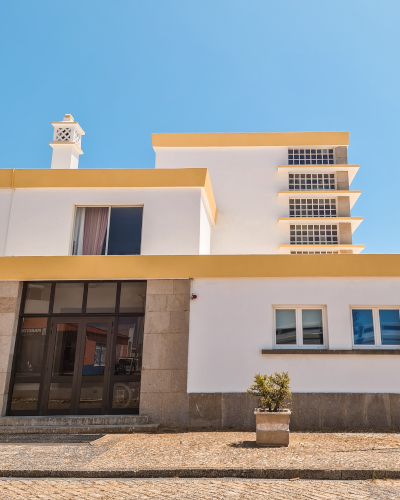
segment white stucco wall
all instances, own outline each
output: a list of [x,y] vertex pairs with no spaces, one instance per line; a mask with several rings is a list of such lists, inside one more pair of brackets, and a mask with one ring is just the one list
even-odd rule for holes
[[211,226],[202,198],[200,201],[200,237],[199,250],[199,254],[204,255],[210,254],[211,234]]
[[270,147],[266,148],[156,148],[156,168],[208,168],[218,211],[217,224],[212,228],[211,247],[211,254],[279,254],[279,245],[289,243],[289,226],[281,227],[278,222],[279,217],[288,217],[288,200],[278,198],[278,190],[288,190],[288,173],[278,173],[278,164],[287,164],[287,147]]
[[10,189],[4,189],[0,191],[0,256],[4,255],[6,244],[7,235],[10,212],[12,200],[12,195],[13,191]]
[[260,278],[256,279],[195,279],[192,290],[199,297],[191,302],[188,377],[188,392],[244,392],[251,383],[255,372],[270,373],[276,371],[290,371],[293,392],[400,392],[398,377],[400,365],[400,357],[387,355],[261,355],[261,349],[272,349],[274,332],[273,321],[273,305],[319,305],[327,307],[327,333],[329,349],[352,349],[352,333],[350,307],[363,305],[380,306],[389,305],[399,307],[400,279],[396,278],[289,278],[271,279]]
[[5,207],[0,213],[0,255],[14,256],[29,255],[69,255],[70,250],[74,219],[75,205],[134,205],[143,206],[142,246],[140,251],[143,255],[166,254],[199,254],[200,242],[200,218],[201,188],[182,189],[166,188],[136,189],[132,188],[120,189],[113,189],[19,189],[14,192],[14,196],[6,246],[4,241],[8,223],[8,215],[7,208],[10,202],[11,190],[0,192],[0,208]]

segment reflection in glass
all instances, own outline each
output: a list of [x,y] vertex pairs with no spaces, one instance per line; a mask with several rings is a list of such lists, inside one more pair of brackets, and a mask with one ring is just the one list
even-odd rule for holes
[[49,394],[48,409],[55,410],[69,410],[71,405],[72,383],[51,383],[50,388]]
[[95,283],[88,283],[88,293],[86,311],[88,313],[110,313],[115,312],[116,298],[117,283],[113,282]]
[[303,340],[303,345],[323,345],[323,332],[322,313],[322,309],[302,309],[302,318]]
[[24,314],[48,314],[49,310],[50,297],[51,293],[51,283],[41,283],[30,283],[27,285],[25,302],[24,309]]
[[295,309],[276,309],[276,344],[289,344],[296,345],[296,313]]
[[31,410],[33,411],[37,409],[39,390],[39,383],[15,383],[13,389],[11,406],[11,410],[16,410],[20,411],[25,410]]
[[24,318],[22,324],[17,350],[17,361],[16,376],[32,377],[41,375],[44,351],[45,343],[47,332],[47,318]]
[[110,217],[109,239],[108,244],[108,255],[133,255],[140,254],[142,225],[142,217],[143,207],[112,207]]
[[52,372],[53,376],[72,376],[74,371],[75,363],[75,357],[77,345],[78,323],[57,323],[56,343],[54,353],[53,369]]
[[354,342],[355,345],[375,345],[374,337],[373,318],[371,309],[362,309],[358,310],[354,309],[352,311]]
[[131,375],[136,371],[140,370],[141,366],[143,342],[143,331],[144,317],[129,317],[127,318],[119,318],[118,325],[117,337],[115,355],[115,362],[114,375]]
[[399,310],[380,310],[379,312],[381,332],[381,337],[382,345],[400,345],[400,325]]
[[82,306],[84,287],[84,283],[57,283],[56,285],[53,309],[53,313],[60,313],[64,314],[71,313],[82,313]]
[[139,398],[140,382],[115,382],[113,388],[113,392],[112,407],[120,409],[139,408]]
[[147,282],[122,282],[121,285],[120,306],[119,311],[121,313],[141,313],[145,311],[146,283]]
[[86,330],[82,376],[93,375],[104,375],[106,353],[106,349],[108,329],[108,323],[87,323]]
[[87,382],[82,382],[81,387],[80,397],[79,404],[79,408],[84,408],[88,409],[97,408],[101,408],[102,404],[103,392],[103,380]]

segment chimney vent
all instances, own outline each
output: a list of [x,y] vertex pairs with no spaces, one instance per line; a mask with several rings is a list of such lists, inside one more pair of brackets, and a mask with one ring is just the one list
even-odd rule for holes
[[70,114],[66,114],[62,122],[51,122],[54,128],[53,141],[49,143],[53,150],[51,168],[56,169],[73,169],[78,168],[79,159],[79,155],[83,154],[81,147],[81,137],[86,134]]

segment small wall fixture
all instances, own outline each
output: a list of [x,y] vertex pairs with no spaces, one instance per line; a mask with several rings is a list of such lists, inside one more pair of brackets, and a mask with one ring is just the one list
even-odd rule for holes
[[191,298],[193,300],[197,299],[197,295],[192,293]]

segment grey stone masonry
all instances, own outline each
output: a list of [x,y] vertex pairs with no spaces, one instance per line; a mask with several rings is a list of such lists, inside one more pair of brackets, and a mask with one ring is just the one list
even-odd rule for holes
[[340,217],[350,217],[350,197],[346,196],[339,196],[338,199],[337,215]]
[[335,148],[335,152],[336,164],[348,164],[347,153],[347,147],[345,146],[339,146]]
[[22,282],[12,281],[2,281],[0,284],[0,416],[5,416],[12,363],[18,320],[22,290]]
[[339,171],[337,172],[336,173],[337,185],[337,189],[340,190],[349,190],[349,181],[348,172],[346,171]]
[[159,423],[167,427],[186,427],[188,423],[189,399],[187,392],[187,378],[190,298],[190,280],[167,280],[147,280],[147,290],[143,349],[143,355],[140,406],[140,414],[147,415],[150,423]]
[[352,233],[351,224],[349,223],[339,223],[339,236],[340,240],[339,243],[342,244],[352,244]]

